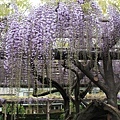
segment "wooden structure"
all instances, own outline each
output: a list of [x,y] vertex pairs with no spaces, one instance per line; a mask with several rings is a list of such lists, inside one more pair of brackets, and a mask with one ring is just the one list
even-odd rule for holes
[[[36,98],[32,97],[28,98],[18,98],[14,96],[15,97],[7,97],[6,99],[4,98],[5,99],[1,98],[0,100],[1,106],[2,106],[4,110],[2,111],[4,114],[4,120],[8,119],[7,118],[8,113],[9,114],[13,117],[16,118],[20,116],[18,115],[22,113],[19,113],[18,105],[22,106],[23,107],[25,111],[22,112],[25,112],[21,114],[25,115],[23,114],[38,114],[36,115],[40,114],[41,115],[46,114],[46,119],[49,120],[50,120],[50,114],[54,113],[58,113],[62,112],[63,108],[63,101],[62,99],[50,98],[52,99],[48,98]],[[11,105],[10,111],[6,110],[8,109],[8,105]]]

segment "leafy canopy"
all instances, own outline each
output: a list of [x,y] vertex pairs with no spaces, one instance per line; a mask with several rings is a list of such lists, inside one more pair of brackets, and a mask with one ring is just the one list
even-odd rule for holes
[[15,12],[15,7],[19,10],[17,11],[24,12],[31,7],[29,0],[0,0],[0,17],[4,17]]
[[82,4],[82,10],[83,8],[84,12],[88,12],[91,8],[91,4],[92,2],[96,2],[98,4],[101,9],[103,14],[106,15],[107,13],[108,6],[111,5],[115,7],[119,10],[120,10],[120,0],[84,0],[84,4]]

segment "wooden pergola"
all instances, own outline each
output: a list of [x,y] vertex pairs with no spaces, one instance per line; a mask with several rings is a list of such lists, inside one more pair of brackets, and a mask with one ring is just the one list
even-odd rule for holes
[[[63,99],[59,98],[42,98],[28,97],[24,98],[26,97],[23,97],[19,98],[21,97],[11,96],[13,97],[9,96],[10,97],[6,97],[0,98],[0,106],[3,106],[4,108],[4,112],[3,110],[4,116],[4,120],[7,120],[7,114],[6,107],[7,109],[7,104],[11,104],[12,106],[17,105],[17,108],[19,103],[20,105],[24,104],[22,105],[27,104],[29,105],[36,104],[38,105],[42,103],[46,104],[46,116],[47,120],[50,120],[50,113],[51,115],[50,111],[50,107],[52,103],[63,103]],[[19,119],[18,111],[16,111],[16,115]]]

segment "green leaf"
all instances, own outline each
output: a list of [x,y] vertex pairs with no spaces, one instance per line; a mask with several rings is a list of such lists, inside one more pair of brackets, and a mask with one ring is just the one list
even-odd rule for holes
[[107,9],[108,5],[106,0],[99,0],[98,3],[100,6],[102,10],[103,15],[104,14],[107,14]]
[[90,2],[86,2],[80,6],[82,7],[82,8],[85,13],[89,13],[87,12],[91,9]]
[[29,0],[0,0],[0,17],[4,17],[9,15],[10,14],[14,13],[14,8],[11,7],[11,5],[14,1],[14,5],[15,3],[16,5],[17,6],[19,11],[22,12],[23,12],[27,9],[30,9],[31,6]]

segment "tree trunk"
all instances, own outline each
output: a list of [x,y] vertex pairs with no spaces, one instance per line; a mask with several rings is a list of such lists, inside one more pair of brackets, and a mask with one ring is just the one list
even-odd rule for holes
[[79,113],[79,97],[78,99],[79,93],[79,81],[78,81],[75,88],[75,103],[76,113]]
[[108,120],[107,117],[108,114],[112,116],[108,116],[113,118],[109,119],[110,120],[120,120],[120,111],[116,108],[111,105],[104,103],[103,102],[94,100],[87,108],[79,113],[74,120],[102,120],[100,119],[105,120],[107,119]]
[[[117,94],[114,94],[117,92],[113,91],[109,91],[109,93],[107,95],[107,100],[108,104],[109,104],[117,109],[118,108],[117,101]],[[107,117],[107,120],[116,120],[116,116],[112,113],[109,113]]]
[[100,106],[102,105],[98,103],[100,102],[94,101],[91,103],[90,104],[86,109],[82,111],[76,116],[75,120],[91,120],[99,116],[107,114],[106,113],[106,111],[102,110]]
[[109,93],[107,95],[107,100],[108,104],[109,104],[117,108],[118,108],[117,101],[117,94],[115,94],[115,91],[109,91]]
[[[118,92],[116,88],[116,85],[114,75],[113,69],[111,55],[110,57],[109,51],[105,53],[103,57],[103,65],[105,78],[104,79],[106,84],[108,88],[107,91],[103,91],[106,93],[107,99],[108,104],[109,104],[117,109],[118,108],[117,103],[117,92]],[[108,118],[106,119],[111,120],[116,120],[116,116],[112,113],[109,113],[108,116]]]

